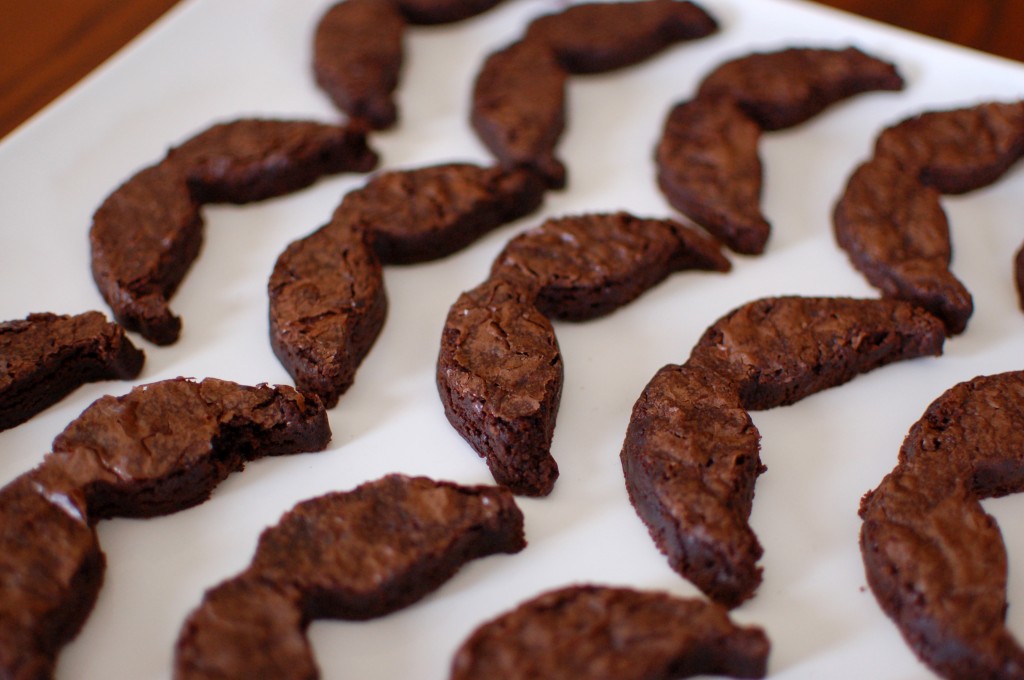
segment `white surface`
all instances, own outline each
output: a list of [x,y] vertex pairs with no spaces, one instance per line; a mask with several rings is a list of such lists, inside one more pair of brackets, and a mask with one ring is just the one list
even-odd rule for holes
[[[723,25],[720,35],[674,48],[646,63],[614,74],[573,79],[569,91],[570,126],[558,150],[570,169],[569,189],[549,196],[542,213],[500,230],[444,262],[384,270],[391,309],[381,337],[331,416],[334,442],[322,453],[261,461],[225,481],[207,504],[169,517],[145,521],[114,520],[98,525],[109,568],[98,604],[79,637],[60,655],[60,679],[169,679],[173,645],[182,621],[208,588],[247,565],[260,531],[300,500],[399,470],[475,484],[492,481],[484,464],[447,424],[434,387],[434,366],[443,319],[458,293],[479,283],[507,238],[547,216],[623,208],[642,215],[672,214],[655,188],[651,154],[670,104],[690,96],[701,76],[727,57],[792,45],[841,47],[850,44],[896,62],[909,83],[905,92],[861,94],[793,130],[767,134],[762,149],[766,172],[763,206],[775,229],[766,254],[758,258],[733,257],[732,274],[678,274],[630,306],[598,322],[555,325],[566,364],[566,382],[553,450],[562,474],[550,498],[522,501],[530,545],[522,554],[478,560],[425,600],[397,614],[367,623],[315,623],[310,630],[324,678],[442,679],[455,649],[475,625],[547,589],[580,581],[697,593],[668,567],[628,503],[617,457],[632,405],[651,375],[666,362],[681,362],[705,327],[736,305],[769,294],[876,296],[833,242],[829,213],[849,174],[881,128],[916,112],[1023,96],[1024,66],[961,50],[791,0],[702,0]],[[755,598],[733,613],[738,621],[763,625],[771,639],[770,676],[784,680],[863,678],[902,680],[933,677],[909,652],[866,588],[857,542],[859,499],[894,465],[900,441],[927,405],[954,382],[1020,367],[1024,325],[1011,283],[1012,253],[1019,243],[1024,172],[1017,168],[992,188],[945,202],[955,236],[955,270],[975,296],[976,310],[966,334],[948,342],[946,356],[887,367],[791,407],[755,414],[769,471],[759,481],[751,520],[765,548],[763,584]],[[93,209],[126,177],[212,122],[254,114],[336,119],[337,115],[313,84],[309,69],[311,32],[327,0],[189,0],[78,88],[0,144],[0,319],[16,319],[35,311],[71,313],[106,308],[90,279],[87,234]],[[169,349],[144,345],[149,358],[139,383],[179,376],[214,376],[248,383],[289,381],[267,343],[265,283],[280,250],[326,221],[342,194],[365,180],[353,175],[326,180],[296,195],[248,207],[207,209],[205,249],[171,304],[184,320],[183,338]],[[467,125],[469,85],[484,55],[514,39],[530,17],[559,7],[553,0],[517,0],[459,25],[409,31],[398,129],[372,137],[387,169],[456,160],[490,161]],[[27,424],[0,434],[0,484],[37,464],[61,429],[100,394],[124,394],[130,385],[115,382],[86,386]],[[1011,629],[1024,634],[1024,527],[1014,523],[1024,499],[1008,498],[985,505],[1000,521],[1011,552]]]

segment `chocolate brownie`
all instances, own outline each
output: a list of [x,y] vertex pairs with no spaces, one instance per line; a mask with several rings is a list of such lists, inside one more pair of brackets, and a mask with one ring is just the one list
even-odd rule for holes
[[44,313],[31,314],[23,320],[14,320],[0,323],[0,430],[8,429],[26,421],[36,414],[59,401],[83,384],[96,381],[118,379],[133,379],[139,375],[146,356],[132,344],[121,327],[110,322],[100,312],[87,312],[73,316]]
[[664,593],[585,585],[568,587],[545,593],[480,626],[460,647],[452,663],[451,680],[517,679],[576,680],[658,680],[708,674],[745,678],[764,678],[770,644],[761,628],[735,626],[723,607],[699,599],[679,598]]
[[169,151],[164,162],[181,168],[187,179],[193,198],[200,203],[246,203],[268,199],[309,186],[322,176],[346,172],[368,172],[376,166],[378,157],[367,145],[366,134],[353,128],[300,120],[240,119],[231,122],[216,124]]
[[81,495],[50,492],[30,475],[23,475],[0,490],[0,677],[13,679],[52,678],[59,649],[76,635],[94,604],[102,582],[105,560],[97,542],[96,534],[86,517]]
[[734,251],[746,254],[763,253],[771,228],[761,211],[762,165],[758,152],[761,128],[730,99],[721,97],[703,97],[676,105],[667,117],[655,154],[658,185],[672,206],[717,237]]
[[563,188],[566,181],[565,166],[555,157],[554,152],[565,126],[565,94],[567,75],[551,51],[544,45],[522,40],[488,56],[476,78],[473,87],[471,121],[473,128],[483,143],[505,168],[525,167],[539,173],[551,188]]
[[409,24],[428,25],[457,22],[480,14],[499,4],[503,0],[393,0]]
[[735,386],[701,367],[668,365],[653,376],[634,406],[620,455],[629,499],[659,549],[666,555],[670,566],[715,601],[732,608],[752,596],[761,581],[761,569],[757,563],[764,551],[748,522],[751,511],[756,477],[766,470],[759,457],[759,433],[739,398]]
[[403,60],[403,37],[405,30],[405,20],[395,3],[388,0],[343,0],[331,6],[322,16],[315,29],[313,48],[313,70],[316,82],[340,110],[348,114],[354,123],[380,129],[394,126],[398,116],[393,94],[398,84]]
[[233,677],[269,677],[265,671],[274,668],[273,677],[310,679],[319,677],[303,632],[311,621],[324,618],[362,620],[379,617],[414,603],[443,584],[470,560],[498,553],[517,553],[525,547],[522,515],[509,492],[493,487],[467,487],[420,477],[390,475],[343,493],[332,493],[300,503],[261,535],[252,564],[240,575],[208,591],[201,605],[185,621],[176,647],[175,680]]
[[83,493],[91,522],[110,517],[152,517],[171,513],[204,502],[218,483],[258,457],[322,450],[330,440],[331,432],[323,405],[314,397],[304,395],[287,386],[246,386],[209,377],[201,382],[179,378],[139,386],[122,397],[105,396],[94,402],[53,441],[53,448],[35,474],[53,491]]
[[861,548],[868,582],[884,612],[894,621],[911,649],[936,672],[947,678],[1024,678],[1024,651],[1006,628],[1007,555],[999,528],[981,506],[980,499],[1024,491],[1024,473],[1019,454],[1024,441],[1024,372],[1017,371],[993,376],[982,376],[955,386],[934,401],[906,436],[896,468],[861,501]]
[[386,320],[387,302],[381,265],[361,229],[348,223],[344,217],[344,202],[330,222],[312,234],[291,244],[278,258],[268,284],[271,345],[275,354],[294,379],[299,389],[318,395],[328,408],[332,408],[341,396],[353,383],[356,370],[371,348]]
[[952,252],[947,218],[942,208],[938,191],[921,183],[891,158],[877,157],[861,165],[849,179],[845,191],[834,208],[833,223],[837,243],[845,250],[852,264],[887,297],[912,301],[942,319],[949,335],[962,333],[973,310],[971,295],[949,269]]
[[202,221],[199,207],[177,168],[160,164],[140,171],[111,194],[94,214],[90,235],[92,274],[95,282],[118,322],[128,330],[140,332],[146,339],[160,345],[172,344],[179,337],[182,321],[169,310],[168,302],[199,253],[202,241]]
[[695,3],[677,0],[641,0],[630,2],[586,3],[569,7],[559,13],[540,17],[529,24],[524,40],[546,45],[553,50],[561,66],[571,73],[593,73],[609,71],[638,63],[678,42],[705,37],[718,30],[714,18]]
[[945,337],[941,321],[903,301],[784,297],[756,300],[732,311],[706,330],[683,367],[668,366],[655,376],[635,405],[620,457],[631,502],[672,567],[716,601],[732,608],[752,596],[762,577],[756,562],[762,551],[748,524],[755,478],[764,470],[758,456],[759,436],[746,411],[789,405],[813,393],[847,382],[857,375],[898,360],[940,354]]
[[443,331],[437,369],[437,384],[448,421],[486,461],[497,483],[519,494],[541,496],[549,494],[559,473],[550,448],[564,377],[562,359],[551,323],[530,301],[533,296],[520,285],[500,277],[491,279],[459,297],[449,311]]
[[699,88],[698,98],[724,96],[734,99],[745,112],[765,130],[776,130],[796,125],[809,119],[834,103],[864,92],[880,90],[893,91],[903,89],[903,80],[893,65],[864,53],[853,47],[842,49],[791,48],[769,53],[755,53],[725,62],[705,77]]
[[270,197],[307,185],[322,174],[345,171],[368,171],[376,162],[377,156],[365,146],[365,134],[342,127],[302,121],[242,120],[215,126],[172,150],[161,163],[141,170],[107,197],[94,214],[90,235],[93,278],[119,324],[159,345],[172,344],[179,336],[182,322],[168,308],[168,299],[174,293],[201,249],[202,238],[201,203],[216,201],[242,202]]
[[409,264],[438,259],[460,250],[491,230],[533,212],[541,205],[546,187],[538,176],[526,170],[507,171],[497,167],[484,167],[467,163],[451,163],[414,169],[385,172],[370,179],[365,186],[346,195],[340,209],[347,222],[358,225],[370,235],[375,250],[384,264]]
[[989,102],[970,107],[952,110],[927,112],[910,118],[883,131],[875,143],[875,156],[890,157],[925,184],[945,194],[960,194],[991,184],[1004,174],[1024,153],[1024,102]]
[[675,271],[698,269],[722,272],[729,270],[730,264],[722,255],[717,243],[696,231],[671,220],[639,218],[624,212],[605,214],[593,214],[549,219],[540,226],[513,238],[495,260],[490,276],[535,278],[537,294],[533,303],[547,316],[578,321],[590,319],[609,313],[633,300]]

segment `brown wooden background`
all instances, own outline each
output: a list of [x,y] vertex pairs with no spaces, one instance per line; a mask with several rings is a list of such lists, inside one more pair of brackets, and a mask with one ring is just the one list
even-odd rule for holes
[[[175,4],[177,0],[0,0],[0,138],[6,134],[84,76]],[[1024,62],[1024,0],[820,0],[822,3],[919,32]]]

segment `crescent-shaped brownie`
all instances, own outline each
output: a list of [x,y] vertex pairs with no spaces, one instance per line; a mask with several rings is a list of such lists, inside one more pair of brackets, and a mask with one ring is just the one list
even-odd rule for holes
[[337,107],[348,115],[354,123],[378,129],[388,128],[396,123],[398,114],[393,94],[398,84],[403,60],[403,40],[406,22],[396,3],[386,0],[343,0],[331,6],[321,17],[315,29],[313,43],[313,71],[317,85],[326,93]]
[[437,385],[446,416],[458,433],[485,459],[496,482],[518,494],[541,496],[549,494],[558,475],[557,464],[549,452],[564,379],[562,358],[551,323],[533,304],[523,286],[502,278],[493,278],[461,296],[451,307],[443,330],[437,368]]
[[149,517],[168,514],[203,502],[219,482],[254,458],[324,449],[331,435],[324,407],[314,398],[307,398],[290,387],[246,386],[211,378],[200,382],[176,379],[139,386],[123,397],[103,397],[92,404],[54,440],[53,448],[40,465],[0,489],[0,631],[0,677],[50,677],[59,649],[74,636],[90,612],[102,580],[105,564],[92,526],[99,520],[112,517]]
[[878,59],[852,47],[841,49],[791,48],[769,53],[754,53],[725,62],[705,77],[699,88],[698,98],[725,96],[731,98],[766,131],[783,129],[804,122],[838,101],[869,91],[895,91],[903,88],[903,80],[892,64]]
[[76,315],[59,315],[48,313],[29,314],[24,320],[14,320],[0,323],[0,394],[0,430],[8,429],[24,422],[60,400],[85,383],[113,379],[132,379],[139,376],[146,356],[132,344],[121,327],[108,321],[100,312],[92,311]]
[[883,131],[875,142],[875,157],[891,157],[920,181],[944,194],[962,194],[988,185],[999,179],[1024,153],[1024,102],[987,102],[975,106],[943,111],[930,111],[912,117]]
[[855,170],[835,208],[832,221],[838,244],[847,252],[852,264],[886,295],[919,303],[943,319],[951,336],[964,331],[974,306],[967,288],[948,270],[951,257],[947,222],[939,201],[939,193],[961,194],[997,181],[1024,153],[1024,103],[989,102],[966,108],[922,113],[884,130],[876,140],[873,158]]
[[343,493],[332,493],[300,503],[261,535],[252,563],[243,573],[209,590],[183,626],[175,649],[175,680],[273,677],[311,680],[319,676],[304,632],[311,621],[324,618],[362,620],[379,617],[414,603],[447,581],[468,561],[497,553],[517,553],[525,547],[522,515],[509,492],[493,487],[468,487],[424,478],[390,475]]
[[386,319],[387,301],[380,261],[369,244],[364,231],[348,222],[340,208],[329,223],[312,234],[290,244],[278,258],[268,283],[270,338],[273,351],[301,390],[316,394],[328,408],[333,408],[341,395],[352,385],[356,370],[372,347]]
[[671,205],[738,253],[759,254],[763,252],[770,233],[770,226],[760,209],[763,170],[758,150],[761,136],[761,128],[729,98],[704,97],[677,104],[667,116],[655,153],[658,186]]
[[482,13],[498,5],[503,0],[394,0],[395,4],[409,23],[419,25],[429,25],[458,22]]
[[691,269],[725,272],[731,267],[715,241],[673,220],[639,218],[624,212],[603,214],[589,214],[548,219],[538,227],[525,232],[512,239],[493,262],[491,277],[534,279],[529,288],[536,290],[534,305],[548,317],[580,321],[592,319],[609,313],[633,300],[674,272]]
[[935,400],[910,430],[900,450],[899,463],[877,488],[864,496],[860,512],[863,521],[860,542],[868,582],[884,612],[894,621],[910,648],[937,673],[946,678],[1024,678],[1024,651],[1005,626],[1007,570],[1006,550],[998,526],[980,505],[980,499],[1024,491],[1024,471],[1019,454],[1024,444],[1024,372],[1016,371],[973,379],[957,385]]
[[664,367],[650,382],[635,405],[620,456],[631,502],[671,566],[713,599],[731,608],[750,598],[760,582],[760,546],[748,524],[755,479],[764,469],[758,456],[759,434],[746,412],[791,404],[813,393],[847,382],[857,375],[895,361],[940,354],[946,336],[940,320],[904,301],[784,297],[760,299],[735,309],[711,326],[697,343],[685,365]]
[[717,23],[707,12],[692,2],[676,0],[641,0],[630,2],[587,3],[568,7],[559,13],[543,16],[530,23],[525,34],[525,41],[545,44],[554,52],[560,64],[570,73],[581,74],[604,72],[636,64],[679,42],[708,36],[717,30]]
[[666,680],[708,674],[744,678],[764,678],[770,644],[761,628],[735,626],[725,609],[711,602],[625,588],[580,585],[547,592],[478,627],[460,647],[453,660],[450,680],[520,679],[573,680]]
[[944,321],[949,335],[962,333],[973,310],[972,296],[949,269],[952,253],[947,216],[942,207],[938,190],[922,184],[890,157],[876,157],[858,167],[848,181],[845,191],[835,207],[833,215],[834,232],[838,244],[847,254],[852,264],[887,297],[911,301],[923,307]]
[[109,195],[95,212],[89,236],[94,280],[118,323],[159,345],[173,344],[179,336],[182,321],[169,310],[168,302],[199,253],[202,241],[201,204],[212,201],[240,202],[267,198],[305,186],[323,174],[347,171],[366,172],[376,164],[377,157],[366,145],[365,135],[352,129],[306,121],[243,120],[217,125],[170,151],[162,162],[142,170]]
[[550,188],[563,188],[566,181],[566,171],[562,162],[556,158],[554,152],[565,126],[565,94],[567,75],[551,51],[545,45],[521,40],[487,56],[474,82],[472,96],[471,123],[479,138],[503,166],[509,169],[525,167],[541,175]]
[[541,205],[546,187],[538,176],[524,169],[507,171],[498,167],[488,167],[467,163],[449,163],[412,169],[384,172],[374,176],[361,188],[348,193],[345,197],[341,209],[347,221],[360,226],[369,234],[374,248],[383,264],[407,264],[439,259],[462,249],[493,229],[533,212]]

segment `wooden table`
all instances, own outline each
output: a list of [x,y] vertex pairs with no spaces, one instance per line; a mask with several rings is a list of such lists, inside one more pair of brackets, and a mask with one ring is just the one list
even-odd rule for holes
[[[0,0],[0,138],[5,135],[83,77],[175,4],[178,0]],[[1024,4],[1018,0],[819,0],[824,4],[1012,59],[1024,60]]]

